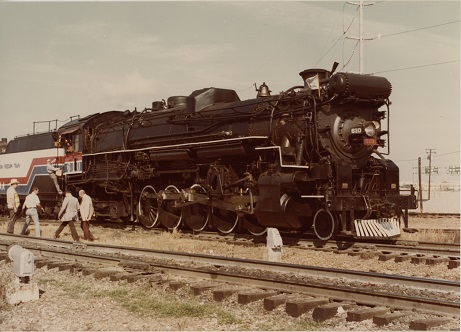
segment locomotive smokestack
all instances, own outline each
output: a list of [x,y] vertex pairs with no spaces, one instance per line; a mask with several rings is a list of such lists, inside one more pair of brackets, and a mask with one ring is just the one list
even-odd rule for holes
[[304,84],[304,88],[307,89],[308,87],[308,83],[307,85],[306,79],[313,77],[318,74],[318,79],[320,83],[328,82],[328,80],[330,76],[330,72],[324,69],[309,69],[301,72],[298,74],[303,78]]

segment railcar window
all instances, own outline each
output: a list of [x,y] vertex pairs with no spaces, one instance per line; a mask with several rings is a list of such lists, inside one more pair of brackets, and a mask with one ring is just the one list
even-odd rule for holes
[[80,142],[80,135],[73,135],[73,139],[72,139],[74,151],[81,151]]
[[0,154],[2,154],[6,152],[7,140],[6,138],[2,138],[0,144]]

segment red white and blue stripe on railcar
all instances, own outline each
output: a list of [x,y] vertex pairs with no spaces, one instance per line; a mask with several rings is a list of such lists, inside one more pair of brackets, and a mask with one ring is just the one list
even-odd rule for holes
[[80,153],[73,153],[71,157],[66,154],[64,149],[52,148],[48,149],[4,154],[0,154],[0,195],[5,195],[11,180],[16,178],[20,183],[16,190],[20,196],[27,195],[31,190],[31,186],[38,186],[42,194],[55,194],[56,190],[46,169],[47,159],[56,159],[54,166],[62,168],[64,175],[82,173],[82,159]]

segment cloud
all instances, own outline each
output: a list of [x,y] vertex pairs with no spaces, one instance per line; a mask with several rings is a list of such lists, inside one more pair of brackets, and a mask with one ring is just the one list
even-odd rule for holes
[[228,55],[235,51],[235,46],[228,44],[187,44],[167,49],[153,56],[160,58],[168,58],[173,59],[179,63],[183,63],[185,65],[196,62],[204,62],[215,59],[220,59],[222,55]]
[[156,79],[148,78],[141,74],[136,70],[116,78],[107,76],[98,78],[91,81],[88,85],[89,98],[97,104],[105,105],[108,108],[130,108],[134,106],[140,106],[140,100],[151,100],[157,90],[159,89],[160,85]]
[[110,23],[95,21],[80,21],[80,22],[65,25],[57,31],[52,43],[64,47],[75,46],[95,48],[111,49],[121,53],[135,55],[159,50],[159,43],[163,39],[153,33],[140,33],[139,31],[127,30],[121,26]]
[[106,40],[108,35],[110,31],[110,24],[104,22],[94,21],[81,21],[71,24],[63,24],[58,28],[60,29],[55,32],[55,36],[52,41],[56,44],[76,44],[85,43],[89,40],[98,42],[102,42]]
[[134,55],[145,53],[153,52],[157,52],[162,49],[159,42],[162,40],[159,36],[138,34],[130,35],[126,34],[126,35],[120,37],[112,40],[112,45],[122,53]]
[[96,22],[87,21],[74,24],[65,25],[57,34],[53,41],[55,44],[59,44],[63,47],[75,46],[92,49],[87,55],[98,52],[103,49],[109,52],[114,52],[119,55],[122,54],[135,57],[137,56],[148,57],[152,59],[171,59],[180,62],[188,63],[203,62],[220,56],[220,55],[235,51],[235,46],[224,43],[210,43],[196,42],[188,44],[176,44],[162,36],[156,34],[156,32],[149,29],[145,31],[133,30],[127,30],[121,26],[114,27],[114,25],[102,22]]
[[[339,13],[323,7],[318,7],[315,2],[290,2],[288,6],[281,1],[271,2],[273,1],[255,2],[231,1],[226,4],[240,10],[242,15],[249,15],[254,20],[270,22],[272,24],[282,25],[284,28],[289,27],[298,31],[311,31],[315,32],[327,22],[331,22],[332,17],[336,17]],[[337,7],[341,6],[338,3]]]
[[155,80],[143,77],[138,71],[134,71],[121,78],[116,81],[109,81],[101,82],[101,88],[103,92],[112,97],[116,97],[124,94],[133,95],[138,95],[150,92],[154,89],[157,84]]

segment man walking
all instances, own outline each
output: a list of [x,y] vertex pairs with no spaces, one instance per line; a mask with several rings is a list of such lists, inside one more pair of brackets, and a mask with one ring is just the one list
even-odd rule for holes
[[54,238],[59,238],[60,234],[66,225],[69,225],[71,232],[72,237],[74,241],[79,242],[79,237],[75,227],[74,220],[78,220],[78,214],[79,206],[78,199],[72,195],[71,190],[66,190],[65,194],[65,198],[62,204],[62,206],[58,214],[58,218],[60,218],[62,222],[56,231]]
[[9,212],[9,219],[7,227],[7,233],[12,234],[14,233],[14,226],[18,216],[20,204],[20,200],[16,190],[17,186],[18,188],[19,181],[16,179],[12,179],[10,182],[10,186],[7,191],[7,205]]
[[84,235],[84,240],[93,241],[94,241],[94,238],[89,229],[89,222],[94,214],[94,209],[91,197],[85,193],[84,189],[79,191],[79,196],[81,199],[80,205],[81,225]]
[[44,210],[40,203],[38,196],[39,189],[33,186],[31,194],[27,195],[23,207],[23,213],[25,209],[26,218],[21,234],[21,235],[25,235],[31,219],[33,220],[35,225],[36,237],[40,237],[40,225],[39,221],[38,208],[44,213]]

